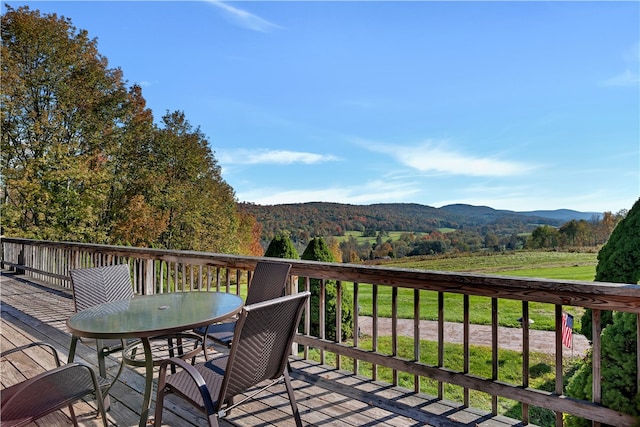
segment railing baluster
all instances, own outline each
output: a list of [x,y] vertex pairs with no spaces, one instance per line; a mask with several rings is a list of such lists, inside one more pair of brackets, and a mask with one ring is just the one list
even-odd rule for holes
[[[325,314],[326,300],[325,301],[326,293],[326,283],[324,279],[321,279],[319,289],[319,310],[318,308],[319,316],[319,338],[323,340],[326,339],[326,318]],[[320,364],[326,364],[326,356],[325,352],[322,348],[320,351]]]
[[[491,301],[492,327],[492,377],[493,381],[497,381],[499,378],[499,355],[498,348],[499,350],[498,323],[498,298],[492,298]],[[496,415],[498,414],[498,398],[496,395],[492,395],[492,413]]]
[[[526,301],[522,301],[522,313],[521,322],[523,334],[522,335],[522,344],[523,348],[522,353],[522,386],[525,388],[529,387],[529,378],[530,374],[529,369],[530,360],[529,353],[530,346],[529,345],[529,303]],[[525,425],[529,423],[529,405],[525,403],[521,403],[522,411],[522,420]]]
[[[378,351],[378,285],[373,283],[372,288],[372,349],[375,353]],[[372,380],[378,380],[377,364],[373,363],[372,366]]]
[[[358,349],[359,343],[359,337],[360,333],[359,318],[360,311],[359,294],[359,286],[358,282],[353,282],[353,302],[354,300],[353,312],[355,313],[354,317],[353,332],[353,346]],[[359,359],[355,357],[353,359],[353,373],[358,376],[359,370]]]
[[[438,292],[437,298],[438,302],[438,360],[437,365],[440,369],[444,367],[444,296],[443,292]],[[444,384],[442,381],[438,381],[438,398],[443,400],[444,396]]]
[[[470,371],[470,308],[469,295],[463,295],[463,365],[463,373],[467,375]],[[470,406],[470,395],[468,386],[463,388],[463,404],[466,408]]]
[[[555,307],[555,333],[556,365],[555,388],[556,395],[563,395],[563,371],[562,326],[562,305],[557,304]],[[557,411],[555,412],[556,418],[556,426],[562,426],[562,413]]]
[[[421,361],[421,325],[420,302],[420,291],[416,289],[413,292],[414,309],[413,318],[414,322],[413,328],[414,332],[413,339],[414,355],[414,359],[417,363]],[[419,375],[414,375],[414,392],[419,394],[420,390],[421,380]]]
[[595,403],[601,403],[602,394],[601,383],[601,362],[602,348],[601,343],[602,321],[601,310],[593,309],[592,312],[592,379],[593,377],[592,386],[592,401]]
[[[398,356],[398,306],[397,308],[398,300],[398,288],[394,286],[391,290],[392,291],[391,312],[391,320],[392,324],[391,333],[391,356]],[[398,386],[398,373],[397,369],[393,369],[392,374],[392,384]]]
[[[335,304],[336,311],[335,316],[336,316],[335,325],[335,339],[336,343],[340,343],[342,340],[342,281],[336,281],[336,296],[337,296]],[[336,354],[336,369],[342,369],[342,361],[340,355]]]
[[[306,303],[304,313],[305,313],[304,318],[304,334],[309,336],[311,327],[311,318],[310,314],[311,312],[310,301],[310,297]],[[306,276],[303,278],[305,279],[304,288],[306,292],[310,291],[310,277]],[[307,358],[309,357],[309,346],[304,345],[304,357]]]

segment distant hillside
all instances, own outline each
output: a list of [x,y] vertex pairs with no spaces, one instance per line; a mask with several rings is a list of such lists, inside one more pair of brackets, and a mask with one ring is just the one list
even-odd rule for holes
[[436,208],[424,205],[399,203],[387,204],[357,205],[319,202],[308,203],[273,205],[258,205],[247,203],[240,203],[239,208],[255,216],[263,228],[263,239],[269,240],[280,231],[287,231],[294,237],[304,239],[315,236],[339,235],[349,230],[359,230],[431,232],[440,228],[447,228],[471,230],[490,230],[499,235],[528,232],[543,224],[558,226],[572,219],[591,219],[594,214],[567,210],[520,212],[493,209],[489,207],[458,204]]
[[557,220],[563,223],[572,220],[592,220],[594,217],[601,218],[603,213],[593,212],[581,212],[567,209],[549,210],[523,211],[497,210],[484,206],[477,206],[462,204],[446,205],[439,209],[455,213],[471,216],[483,216],[487,218],[496,218],[506,216],[513,214],[531,218],[530,217]]
[[559,219],[565,222],[575,219],[576,220],[584,220],[589,221],[595,218],[601,219],[604,214],[597,212],[581,212],[573,210],[563,209],[557,210],[544,210],[525,212],[518,212],[519,214],[526,215],[530,215],[539,216],[547,218]]

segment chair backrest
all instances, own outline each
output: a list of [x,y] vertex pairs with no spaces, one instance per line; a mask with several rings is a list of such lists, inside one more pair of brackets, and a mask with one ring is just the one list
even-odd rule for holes
[[72,282],[74,304],[76,312],[81,311],[98,304],[132,298],[134,294],[132,285],[130,272],[128,264],[120,264],[118,265],[70,270]]
[[285,288],[291,267],[291,264],[279,262],[263,261],[258,261],[251,279],[246,300],[247,305],[269,300],[283,296],[285,292]]
[[303,309],[310,295],[309,291],[270,300],[263,302],[245,306],[242,311],[236,324],[233,340],[217,405],[221,406],[224,402],[229,402],[232,397],[237,395],[267,379],[277,379],[284,373]]

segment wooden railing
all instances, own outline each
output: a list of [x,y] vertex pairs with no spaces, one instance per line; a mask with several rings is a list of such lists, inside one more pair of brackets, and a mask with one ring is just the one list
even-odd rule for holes
[[[346,359],[355,373],[362,375],[361,366],[366,364],[375,380],[381,368],[393,370],[392,382],[397,384],[400,375],[413,377],[413,388],[419,393],[421,381],[428,379],[438,381],[438,398],[444,398],[444,384],[456,385],[464,389],[463,405],[469,406],[469,390],[478,390],[492,395],[492,413],[498,414],[498,398],[510,399],[522,403],[521,421],[529,423],[529,406],[544,408],[555,412],[556,425],[563,425],[562,414],[572,414],[599,423],[620,426],[631,426],[639,421],[634,417],[601,406],[601,369],[600,316],[602,309],[633,313],[640,318],[640,285],[550,280],[442,272],[296,260],[286,260],[292,264],[290,293],[309,286],[310,279],[320,279],[321,290],[328,281],[335,281],[337,289],[336,340],[325,340],[322,314],[327,303],[324,298],[317,299],[321,316],[320,336],[309,336],[309,317],[305,318],[305,333],[296,337],[305,358],[314,352],[323,364],[330,360],[340,369]],[[241,256],[188,251],[180,251],[9,238],[2,238],[2,267],[23,271],[26,275],[63,287],[70,287],[70,269],[125,263],[131,266],[133,283],[138,294],[214,290],[242,294],[259,257]],[[586,401],[569,398],[564,394],[561,314],[568,306],[593,309],[593,400]],[[555,339],[548,344],[555,349],[555,390],[551,392],[529,387],[529,303],[545,303],[554,305],[555,321]],[[498,359],[499,303],[503,300],[516,300],[522,303],[522,382],[514,385],[500,380],[500,364]],[[470,354],[470,325],[469,300],[471,296],[488,297],[491,320],[492,374],[488,379],[469,374]],[[366,286],[372,288],[372,349],[360,347],[358,332],[349,340],[341,340],[341,290],[349,288],[353,293],[353,312],[359,312],[361,290]],[[458,371],[445,367],[444,304],[446,294],[460,294],[463,301],[464,319],[463,369]],[[420,306],[426,292],[436,293],[438,308],[438,364],[424,364],[420,351],[421,335]],[[398,325],[398,291],[409,288],[413,296],[413,359],[398,357],[397,329]],[[392,330],[391,351],[384,352],[379,345],[379,308],[390,306]],[[639,338],[636,359],[640,373],[640,342]],[[353,330],[359,331],[358,318],[355,314]],[[387,299],[380,296],[387,288],[391,296]]]

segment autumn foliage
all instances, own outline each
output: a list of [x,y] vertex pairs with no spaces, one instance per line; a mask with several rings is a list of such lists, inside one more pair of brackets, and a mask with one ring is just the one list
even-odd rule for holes
[[206,136],[199,129],[192,126],[181,111],[168,112],[156,123],[138,85],[127,87],[119,68],[108,68],[108,60],[98,52],[97,39],[91,39],[86,31],[76,29],[69,19],[52,14],[43,16],[27,7],[14,9],[7,5],[2,21],[2,134],[1,139],[2,193],[2,233],[9,236],[41,239],[155,247],[261,255],[260,241],[261,227],[252,216],[238,211],[234,190],[221,178],[221,171]]

